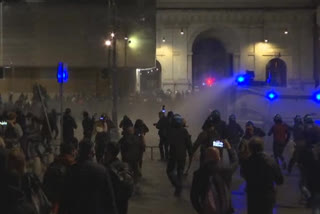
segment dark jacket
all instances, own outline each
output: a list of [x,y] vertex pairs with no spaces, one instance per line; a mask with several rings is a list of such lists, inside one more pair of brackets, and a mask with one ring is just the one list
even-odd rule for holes
[[308,124],[305,126],[304,133],[305,141],[307,146],[309,147],[313,147],[313,145],[318,144],[320,143],[320,127],[314,124]]
[[230,161],[230,165],[226,165],[226,166],[221,163],[215,164],[210,162],[206,163],[197,171],[194,174],[191,191],[191,201],[194,208],[199,214],[203,213],[203,210],[205,205],[204,203],[208,192],[210,187],[210,183],[213,182],[216,190],[216,194],[218,194],[216,198],[216,203],[219,210],[221,210],[220,214],[229,214],[233,212],[231,204],[231,192],[230,188],[232,180],[232,176],[236,170],[238,166],[237,156],[235,151],[232,149],[228,150]]
[[63,136],[64,140],[72,141],[71,140],[73,139],[74,135],[74,129],[77,129],[77,126],[75,121],[74,118],[69,115],[66,115],[66,113],[63,117]]
[[291,130],[293,134],[293,138],[296,144],[299,141],[303,141],[304,139],[304,127],[302,123],[296,123],[291,129]]
[[139,161],[141,158],[141,154],[143,153],[144,149],[144,145],[142,141],[138,136],[131,134],[126,134],[121,138],[119,142],[121,153],[122,159],[124,162]]
[[231,122],[227,125],[228,135],[228,139],[231,144],[239,144],[240,142],[241,137],[244,135],[244,131],[243,130],[239,124],[235,122]]
[[320,158],[319,149],[318,152],[312,151],[315,149],[305,148],[304,148],[301,153],[301,162],[305,176],[307,188],[309,189],[312,195],[316,194],[320,194]]
[[242,172],[241,170],[242,175],[247,182],[247,194],[256,194],[260,196],[275,195],[274,182],[278,185],[283,184],[284,180],[281,171],[279,167],[273,159],[264,153],[258,153],[256,154],[252,154],[242,165]]
[[128,117],[124,117],[122,121],[120,123],[119,127],[123,129],[124,130],[125,130],[130,127],[133,127],[133,123],[132,122]]
[[228,131],[226,122],[221,120],[213,121],[212,121],[208,118],[205,122],[202,128],[203,130],[207,130],[208,126],[209,128],[211,124],[212,125],[214,126],[216,131],[219,135],[220,139],[227,139],[228,137]]
[[134,126],[135,133],[137,136],[142,135],[144,135],[149,132],[149,129],[143,121],[139,120],[141,121],[140,123],[138,119]]
[[185,128],[181,127],[175,127],[170,129],[168,134],[169,152],[169,158],[171,159],[180,160],[184,160],[186,159],[187,151],[190,158],[192,155],[192,145],[191,138],[188,132]]
[[110,192],[108,180],[108,175],[106,170],[103,166],[93,162],[92,160],[84,160],[86,161],[81,161],[74,165],[67,176],[63,202],[61,209],[68,214],[106,214],[113,213],[112,198]]
[[94,127],[94,120],[91,118],[87,117],[83,119],[82,124],[83,130],[83,134],[85,138],[89,138],[90,139],[92,135]]
[[168,119],[165,117],[164,117],[160,119],[159,120],[156,125],[156,128],[159,130],[158,133],[160,137],[166,138],[167,136],[168,129],[170,124]]
[[23,187],[22,186],[22,178],[19,176],[15,174],[10,173],[6,173],[3,171],[1,172],[0,185],[0,201],[1,213],[12,214],[37,214],[37,212],[35,208],[32,203],[28,199]]
[[75,162],[74,157],[70,155],[62,155],[57,157],[53,163],[52,162],[46,171],[46,172],[43,179],[43,185],[44,191],[49,200],[52,202],[53,210],[58,210],[59,204],[62,197],[63,191],[63,189],[65,186],[67,172],[70,168]]

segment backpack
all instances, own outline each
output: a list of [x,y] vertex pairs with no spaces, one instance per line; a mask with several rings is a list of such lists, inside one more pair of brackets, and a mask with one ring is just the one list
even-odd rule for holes
[[44,176],[43,181],[43,185],[44,191],[51,202],[55,202],[59,200],[61,197],[61,192],[64,185],[64,183],[67,171],[67,167],[61,163],[55,162],[53,162],[48,168]]
[[134,183],[133,174],[129,169],[126,164],[123,163],[119,164],[115,163],[117,164],[111,164],[111,166],[109,167],[111,174],[116,200],[119,201],[128,200],[132,196],[134,189]]

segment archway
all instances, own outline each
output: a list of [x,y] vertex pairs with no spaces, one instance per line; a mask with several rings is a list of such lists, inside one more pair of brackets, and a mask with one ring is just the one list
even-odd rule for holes
[[162,67],[158,60],[157,62],[156,60],[156,68],[155,68],[148,70],[142,70],[141,73],[140,79],[141,91],[144,92],[151,92],[153,91],[161,88],[161,77]]
[[206,37],[201,37],[196,39],[193,45],[192,52],[193,50],[192,65],[192,73],[193,87],[203,88],[208,86],[211,81],[215,81],[226,77],[232,75],[232,60],[233,62],[232,54],[228,54],[224,45],[222,42],[214,38]]
[[286,64],[282,59],[278,58],[273,58],[275,59],[271,59],[266,66],[266,81],[269,85],[274,86],[280,86],[285,87],[287,84],[287,68]]

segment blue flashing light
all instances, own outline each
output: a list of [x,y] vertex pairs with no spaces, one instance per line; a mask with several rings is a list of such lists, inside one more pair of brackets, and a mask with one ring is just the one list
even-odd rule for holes
[[320,91],[318,91],[314,93],[312,97],[312,98],[315,102],[320,103]]
[[69,77],[68,74],[68,70],[67,65],[62,62],[59,62],[57,72],[57,79],[58,83],[63,83],[67,82]]
[[266,96],[268,100],[269,99],[271,101],[275,100],[276,98],[277,100],[278,95],[274,92],[268,92]]
[[237,76],[236,82],[240,84],[245,82],[246,78],[243,76],[239,76],[238,78]]
[[239,76],[241,77],[238,77],[237,81],[241,83],[242,82],[244,82],[245,78],[243,76]]

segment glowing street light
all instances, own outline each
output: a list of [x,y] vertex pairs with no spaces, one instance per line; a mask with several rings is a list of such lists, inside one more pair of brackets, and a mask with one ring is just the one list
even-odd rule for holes
[[110,40],[106,40],[105,43],[106,46],[111,46],[112,42]]
[[183,35],[184,35],[184,30],[182,28],[180,34]]
[[270,41],[267,39],[265,39],[264,42],[267,43]]
[[166,41],[165,37],[163,37],[162,40],[163,43],[167,42]]
[[289,32],[286,28],[284,31],[285,36],[286,35],[290,34],[289,33]]
[[113,38],[115,37],[115,33],[113,31],[111,34],[112,39]]

